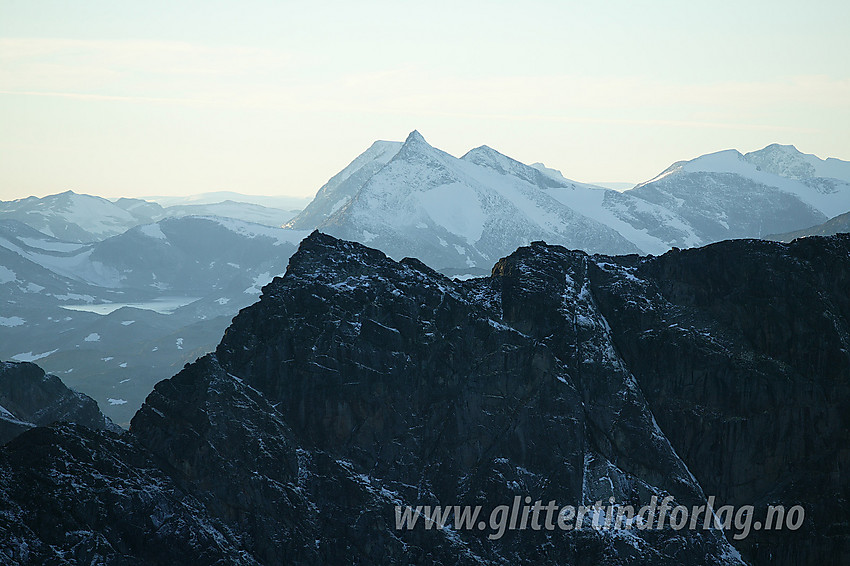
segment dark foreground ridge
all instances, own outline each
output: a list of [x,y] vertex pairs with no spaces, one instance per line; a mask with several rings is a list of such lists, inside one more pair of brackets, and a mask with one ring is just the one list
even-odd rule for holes
[[45,426],[58,422],[75,422],[96,430],[109,430],[113,432],[121,432],[120,428],[100,412],[96,401],[84,394],[71,390],[55,375],[47,374],[37,365],[27,362],[0,362],[0,446],[25,431],[38,426]]
[[[846,516],[850,366],[850,237],[811,238],[788,244],[742,240],[648,258],[594,256],[536,242],[499,261],[490,277],[461,282],[448,279],[415,260],[393,261],[378,251],[315,232],[302,242],[285,275],[265,287],[260,302],[239,312],[217,349],[157,386],[133,419],[130,434],[97,433],[79,425],[56,425],[24,432],[0,451],[0,557],[4,564],[654,564],[838,564],[850,549]],[[516,495],[569,506],[609,499],[640,504],[668,494],[685,506],[703,503],[709,494],[732,505],[802,504],[807,520],[799,531],[755,532],[732,546],[718,531],[511,531],[492,542],[485,531],[395,530],[395,505],[509,505]]]

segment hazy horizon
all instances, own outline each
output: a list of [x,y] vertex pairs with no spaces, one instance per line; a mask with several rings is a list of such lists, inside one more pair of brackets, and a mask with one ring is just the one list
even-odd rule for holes
[[612,2],[601,5],[543,2],[519,5],[473,2],[460,4],[379,2],[294,5],[263,1],[206,3],[199,2],[130,4],[99,1],[76,4],[39,0],[24,3],[0,0],[0,200],[73,191],[106,196],[184,195],[225,190],[246,194],[308,197],[376,139],[400,140],[417,128],[431,144],[457,156],[482,143],[525,163],[541,162],[580,182],[634,184],[649,180],[673,162],[731,148],[747,153],[778,142],[824,158],[850,159],[850,70],[842,59],[850,47],[843,23],[850,20],[850,5],[836,1],[799,4],[769,2],[693,4]]

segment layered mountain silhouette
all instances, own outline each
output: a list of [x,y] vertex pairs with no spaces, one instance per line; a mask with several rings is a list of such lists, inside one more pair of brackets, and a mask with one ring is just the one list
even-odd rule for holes
[[262,286],[284,271],[287,260],[307,232],[286,230],[219,217],[183,217],[134,227],[119,235],[89,244],[69,243],[45,235],[18,221],[0,220],[0,358],[18,361],[36,361],[74,387],[92,396],[112,419],[126,426],[155,383],[177,372],[184,364],[213,349],[235,313],[257,300]]
[[[264,287],[260,301],[238,313],[216,349],[156,386],[123,436],[62,423],[28,430],[0,449],[0,556],[9,564],[75,563],[312,564],[794,564],[839,563],[848,551],[846,418],[850,396],[850,235],[808,238],[789,244],[741,239],[654,257],[593,255],[537,241],[497,261],[490,276],[463,281],[447,278],[415,259],[396,261],[377,250],[314,231],[291,258],[286,273]],[[703,504],[709,495],[732,505],[801,504],[806,510],[805,524],[797,531],[755,531],[742,541],[716,530],[512,530],[495,542],[478,530],[395,529],[396,505],[508,504],[517,496],[575,505],[604,500],[645,503],[652,495],[671,496],[681,505]]]
[[804,229],[782,234],[774,234],[764,237],[767,239],[788,242],[792,241],[797,238],[819,235],[824,236],[850,232],[850,212],[836,216],[821,224],[809,227]]
[[[10,201],[0,201],[0,221],[15,220],[36,229],[44,235],[72,243],[92,243],[120,234],[136,226],[153,223],[166,218],[176,218],[188,216],[217,216],[277,227],[290,220],[296,211],[246,201],[258,198],[232,193],[223,193],[221,201],[199,194],[195,198],[173,199],[163,197],[163,201],[170,204],[164,207],[154,200],[147,200],[135,198],[120,198],[113,201],[100,197],[69,191],[44,197],[31,197]],[[259,201],[283,206],[299,203],[299,199],[284,199],[274,200],[270,197]]]
[[652,180],[622,192],[573,181],[542,164],[526,165],[483,145],[458,158],[433,147],[415,130],[405,142],[378,141],[327,182],[295,219],[286,209],[298,200],[221,192],[194,196],[108,200],[72,192],[0,203],[0,358],[36,362],[94,398],[111,418],[125,427],[154,384],[213,348],[235,313],[257,299],[262,286],[283,271],[298,242],[314,229],[381,249],[393,258],[415,257],[446,275],[464,277],[488,274],[496,261],[535,240],[593,253],[661,255],[673,247],[684,249],[730,238],[760,237],[788,240],[805,235],[844,232],[841,214],[850,210],[850,163],[803,154],[791,146],[773,145],[745,155],[731,149],[674,164]]

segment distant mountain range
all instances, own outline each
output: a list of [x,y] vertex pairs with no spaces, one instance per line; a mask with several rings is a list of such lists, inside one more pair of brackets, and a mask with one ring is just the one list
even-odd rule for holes
[[731,149],[674,164],[653,179],[624,192],[572,181],[541,164],[525,165],[483,145],[458,159],[429,145],[416,130],[403,142],[377,142],[319,190],[315,199],[286,226],[301,229],[316,229],[385,250],[392,257],[414,256],[449,273],[484,269],[516,247],[537,239],[591,252],[660,254],[674,247],[692,247],[732,238],[748,238],[804,228],[850,210],[850,163],[835,159],[824,160],[797,151],[793,146],[773,145],[745,155]]
[[92,244],[69,243],[45,235],[14,219],[0,222],[0,359],[38,362],[49,371],[60,375],[69,385],[94,397],[109,416],[125,426],[154,384],[213,347],[234,314],[257,299],[262,286],[284,271],[288,259],[307,232],[281,229],[219,217],[183,217],[134,227],[121,234]]
[[191,195],[177,196],[144,196],[139,199],[156,203],[164,207],[188,205],[217,204],[228,201],[252,204],[289,211],[299,211],[306,207],[311,201],[310,197],[279,196],[267,195],[252,195],[228,191],[214,191]]
[[540,163],[526,165],[483,145],[458,158],[433,147],[415,130],[404,142],[378,141],[331,178],[308,204],[294,197],[255,197],[220,191],[191,196],[107,199],[72,192],[0,203],[0,359],[37,362],[96,399],[108,416],[125,427],[153,384],[213,348],[232,317],[259,297],[262,286],[284,270],[299,242],[314,229],[381,249],[395,259],[414,256],[450,276],[487,275],[497,261],[518,247],[540,240],[594,253],[659,255],[673,247],[688,248],[730,238],[767,237],[781,239],[847,230],[847,213],[850,208],[850,162],[802,154],[792,146],[772,145],[748,155],[729,150],[675,163],[653,179],[623,192],[574,181]]
[[[41,198],[33,197],[11,201],[0,201],[0,220],[17,220],[49,236],[69,242],[90,243],[123,233],[133,227],[154,222],[166,218],[198,215],[205,216],[219,216],[278,227],[290,219],[307,204],[306,200],[287,197],[253,197],[231,193],[213,193],[188,197],[163,198],[172,203],[166,206],[153,201],[133,198],[121,198],[113,201],[100,197],[66,191],[62,193]],[[259,199],[280,204],[301,205],[285,209],[245,201]],[[216,201],[214,195],[227,198]]]

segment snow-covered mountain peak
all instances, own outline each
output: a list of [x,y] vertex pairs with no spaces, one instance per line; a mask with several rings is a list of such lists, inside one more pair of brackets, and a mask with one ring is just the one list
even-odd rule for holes
[[430,145],[425,139],[417,130],[413,130],[407,137],[405,141],[402,145],[396,157],[404,158],[409,156],[421,154],[434,155],[436,154],[448,156],[446,153]]
[[519,163],[494,149],[486,145],[482,145],[471,150],[461,157],[462,160],[474,163],[494,169],[499,170],[509,169]]
[[524,165],[486,145],[483,145],[470,150],[459,159],[502,172],[506,172],[512,170],[517,165]]
[[[779,152],[802,156],[806,154],[804,154],[792,144],[785,144],[773,143],[760,150],[762,152]],[[749,152],[752,153],[759,153],[757,152]]]
[[738,173],[747,176],[756,169],[746,162],[743,155],[739,151],[732,149],[728,149],[703,155],[693,159],[675,162],[655,177],[638,185],[634,188],[642,187],[679,173]]
[[817,172],[814,164],[810,158],[819,159],[814,156],[807,156],[791,145],[772,144],[760,150],[748,153],[743,157],[749,162],[756,166],[759,170],[789,178],[802,180],[817,176]]
[[850,184],[839,176],[846,173],[850,180],[850,167],[843,169],[840,160],[833,164],[798,151],[795,147],[773,144],[761,150],[744,155],[734,149],[707,154],[688,161],[676,163],[656,177],[624,193],[666,208],[681,217],[696,230],[700,241],[709,242],[732,238],[760,237],[772,233],[779,233],[778,226],[798,226],[797,230],[820,223],[850,209]]
[[426,140],[418,130],[415,129],[409,133],[405,141],[405,144],[412,143],[423,143],[428,145]]
[[685,162],[682,166],[682,170],[686,172],[703,172],[720,173],[731,172],[736,173],[741,171],[750,169],[740,152],[734,149],[728,149],[703,155],[692,160]]
[[561,187],[571,184],[567,179],[558,179],[532,167],[511,158],[486,145],[482,145],[466,153],[461,160],[481,166],[505,175],[516,177],[541,188]]
[[458,162],[457,158],[429,144],[418,131],[414,130],[408,136],[397,153],[387,165],[393,167],[398,173],[402,173],[408,166],[418,170],[428,170],[442,174],[453,167],[453,163]]
[[834,158],[822,159],[815,155],[801,152],[793,145],[772,144],[762,149],[748,153],[744,156],[745,160],[754,165],[760,170],[791,179],[805,180],[817,177],[838,179],[846,182],[850,181],[850,162]]

